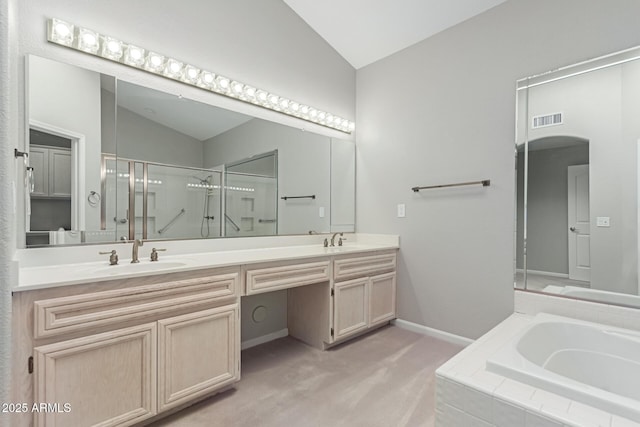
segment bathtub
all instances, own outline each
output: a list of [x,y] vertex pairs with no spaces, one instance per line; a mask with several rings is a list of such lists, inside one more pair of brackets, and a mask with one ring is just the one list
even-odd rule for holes
[[541,313],[536,316],[532,324],[517,335],[487,360],[487,370],[515,380],[635,421],[640,423],[640,332],[633,331]]
[[626,306],[636,308],[640,308],[640,297],[635,295],[625,294],[606,291],[572,286],[563,286],[550,285],[541,290],[544,292],[576,298],[601,302],[607,304],[613,304]]

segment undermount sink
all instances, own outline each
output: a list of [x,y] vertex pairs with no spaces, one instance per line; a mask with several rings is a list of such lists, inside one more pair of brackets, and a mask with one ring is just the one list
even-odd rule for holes
[[95,270],[94,273],[98,275],[108,275],[129,274],[141,272],[148,272],[169,269],[186,266],[188,263],[178,261],[164,262],[161,261],[157,262],[150,262],[142,263],[144,262],[133,264],[132,263],[121,265],[113,265]]

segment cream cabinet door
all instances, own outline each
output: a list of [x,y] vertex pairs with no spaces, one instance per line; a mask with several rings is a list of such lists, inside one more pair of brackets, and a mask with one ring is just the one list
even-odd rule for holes
[[366,277],[347,281],[335,283],[334,288],[334,340],[338,340],[364,330],[368,328],[369,295],[369,278]]
[[163,411],[189,401],[196,397],[205,395],[239,380],[240,372],[240,343],[239,310],[238,303],[217,308],[196,312],[159,321],[158,394],[159,410]]
[[35,425],[51,427],[114,426],[127,426],[135,424],[156,414],[156,327],[156,322],[42,346],[34,348],[35,370],[35,405],[44,404],[42,412],[35,412]]
[[373,326],[377,324],[389,321],[396,317],[396,273],[394,272],[370,277],[370,295],[369,318],[369,326]]

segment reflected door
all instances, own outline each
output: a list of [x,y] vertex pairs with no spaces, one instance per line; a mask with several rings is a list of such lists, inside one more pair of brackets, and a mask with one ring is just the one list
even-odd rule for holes
[[569,278],[575,280],[590,281],[591,272],[590,261],[590,228],[589,205],[589,165],[568,166],[568,222],[569,226],[568,237],[569,259]]

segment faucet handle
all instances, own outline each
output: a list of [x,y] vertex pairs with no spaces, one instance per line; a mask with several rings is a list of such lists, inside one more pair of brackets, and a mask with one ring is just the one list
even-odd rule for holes
[[158,261],[158,252],[162,251],[162,252],[166,251],[166,249],[158,248],[152,248],[151,254],[150,255],[150,259],[153,263],[153,261]]
[[112,250],[110,251],[106,251],[104,252],[100,251],[99,254],[102,255],[110,255],[109,260],[110,265],[117,265],[118,263],[118,256],[116,250]]
[[329,243],[327,238],[325,238],[323,244],[325,248],[329,246]]
[[338,242],[338,246],[343,246],[343,241],[347,240],[347,238],[344,238],[340,237]]

